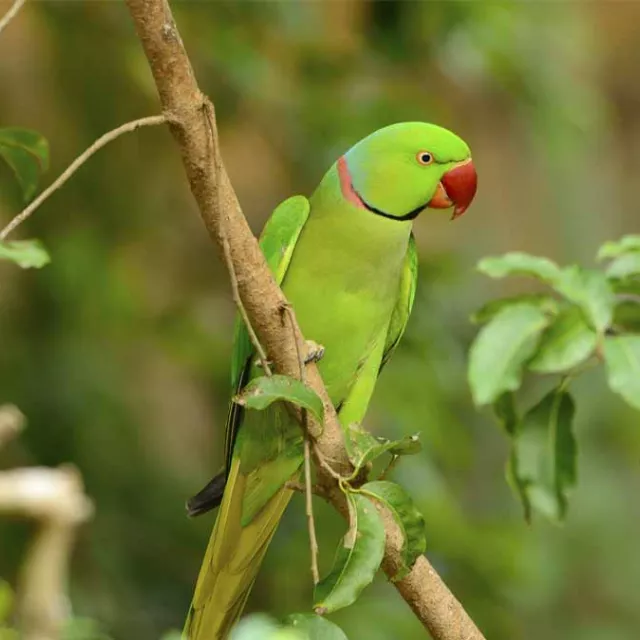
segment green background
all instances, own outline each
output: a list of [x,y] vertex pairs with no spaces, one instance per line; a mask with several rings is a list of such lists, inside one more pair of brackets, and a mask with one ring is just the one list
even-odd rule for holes
[[[607,2],[350,2],[176,2],[175,15],[202,88],[216,103],[225,161],[247,217],[256,233],[276,203],[293,193],[310,193],[332,161],[355,141],[377,128],[398,120],[430,120],[453,129],[470,143],[479,175],[479,192],[471,211],[453,224],[439,212],[424,213],[415,223],[421,263],[416,306],[404,340],[381,377],[366,424],[389,437],[421,431],[425,452],[403,462],[393,476],[411,490],[427,520],[429,557],[490,640],[633,640],[640,630],[640,473],[640,416],[607,390],[602,369],[584,376],[575,389],[580,450],[579,479],[565,527],[526,523],[503,477],[508,444],[488,412],[474,410],[465,378],[466,352],[476,330],[467,319],[472,310],[492,296],[528,289],[527,282],[491,282],[473,271],[481,256],[520,249],[590,266],[599,243],[638,230],[640,151],[640,4]],[[226,273],[199,220],[173,140],[162,127],[126,135],[99,153],[14,236],[43,238],[54,261],[41,271],[24,271],[0,262],[0,402],[14,401],[30,419],[26,433],[0,453],[1,467],[76,463],[96,506],[95,518],[79,534],[71,572],[71,595],[75,614],[97,619],[113,639],[154,639],[183,621],[213,518],[186,519],[182,503],[220,466],[228,389],[233,310]],[[0,126],[26,126],[42,132],[51,142],[50,181],[98,136],[126,121],[159,112],[155,88],[123,3],[50,1],[29,4],[0,36]],[[296,496],[276,534],[248,607],[278,615],[306,609],[312,601],[303,501]],[[380,578],[355,605],[333,616],[352,639],[423,638],[424,632],[393,588]],[[0,575],[13,583],[32,530],[26,522],[0,521]],[[326,571],[345,524],[319,501],[321,564]],[[0,220],[6,221],[22,207],[20,192],[6,165],[0,166]],[[530,402],[540,396],[540,387],[530,388]]]

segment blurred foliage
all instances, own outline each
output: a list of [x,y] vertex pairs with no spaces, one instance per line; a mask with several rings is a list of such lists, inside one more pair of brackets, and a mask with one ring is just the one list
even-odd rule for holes
[[[396,2],[226,2],[175,3],[176,17],[202,87],[216,102],[226,164],[252,227],[258,231],[275,204],[293,193],[309,193],[334,158],[363,135],[390,122],[409,119],[433,120],[468,139],[480,174],[480,191],[471,211],[454,225],[434,212],[416,221],[421,274],[414,313],[403,341],[381,377],[367,423],[377,433],[393,439],[421,431],[424,451],[401,462],[392,477],[409,490],[426,520],[429,558],[490,639],[632,640],[640,626],[640,549],[638,414],[607,390],[600,369],[582,375],[573,388],[581,452],[580,477],[564,527],[526,526],[502,475],[507,446],[488,414],[475,412],[465,380],[466,352],[475,333],[468,314],[488,299],[515,292],[510,282],[489,283],[471,269],[481,256],[517,250],[585,264],[602,241],[636,230],[640,163],[640,89],[636,79],[640,55],[640,7],[636,3]],[[80,468],[98,512],[79,537],[72,573],[72,600],[76,615],[97,620],[112,639],[153,639],[182,624],[213,518],[186,519],[183,500],[202,485],[221,462],[234,314],[225,272],[199,222],[170,133],[160,128],[124,136],[99,153],[23,227],[21,236],[42,238],[53,260],[43,271],[22,271],[0,260],[0,402],[15,401],[31,419],[29,433],[2,451],[2,466],[72,462]],[[48,176],[56,176],[100,134],[128,120],[159,111],[155,90],[125,8],[121,3],[53,2],[28,4],[0,37],[0,127],[22,127],[42,132],[52,148]],[[312,596],[302,499],[295,499],[270,548],[248,607],[281,616],[310,607]],[[331,616],[351,638],[424,638],[424,631],[389,584],[379,578],[356,604]],[[0,522],[0,575],[13,584],[29,531],[22,522]],[[4,164],[0,168],[0,216],[4,223],[23,206],[22,193]],[[329,507],[317,502],[321,550],[334,547],[345,525]],[[523,391],[526,403],[540,397],[541,386],[530,380]],[[323,553],[320,567],[326,574],[332,559]]]
[[[606,242],[598,252],[598,259],[611,261],[604,270],[586,269],[577,265],[561,268],[549,259],[520,252],[482,259],[477,269],[490,277],[526,276],[536,279],[548,287],[555,297],[548,294],[511,296],[488,302],[471,317],[486,323],[479,332],[470,349],[468,375],[471,392],[476,405],[493,404],[496,416],[511,439],[511,449],[507,469],[508,478],[522,501],[527,522],[533,509],[556,521],[564,520],[568,505],[568,494],[576,483],[578,448],[573,427],[576,403],[567,391],[572,382],[586,370],[601,363],[605,364],[609,388],[620,395],[632,407],[640,409],[640,336],[634,333],[640,322],[640,235],[628,235],[617,241]],[[552,381],[553,388],[534,406],[520,417],[514,393],[520,389],[526,372],[560,376]],[[625,310],[623,319],[618,311],[622,305]]]

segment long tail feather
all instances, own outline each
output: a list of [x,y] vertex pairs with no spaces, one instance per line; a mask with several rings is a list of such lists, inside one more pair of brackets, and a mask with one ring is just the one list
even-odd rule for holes
[[247,477],[239,472],[239,460],[232,463],[218,517],[201,568],[185,629],[185,637],[189,640],[225,640],[234,624],[241,614],[267,548],[292,494],[291,490],[282,488],[272,497],[248,525],[241,527],[242,505]]

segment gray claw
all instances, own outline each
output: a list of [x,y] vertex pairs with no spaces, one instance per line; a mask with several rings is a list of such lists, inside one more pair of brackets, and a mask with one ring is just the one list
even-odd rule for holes
[[307,350],[307,354],[304,361],[306,365],[311,362],[319,362],[323,357],[325,353],[325,347],[317,343],[312,340],[307,340],[306,343]]

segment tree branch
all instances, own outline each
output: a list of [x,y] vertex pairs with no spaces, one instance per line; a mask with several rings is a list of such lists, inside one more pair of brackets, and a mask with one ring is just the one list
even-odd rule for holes
[[0,33],[17,14],[25,3],[27,0],[16,0],[4,16],[0,20]]
[[124,124],[103,135],[79,156],[71,164],[60,176],[19,214],[12,219],[0,233],[0,241],[4,240],[13,230],[23,222],[49,197],[66,183],[72,176],[89,158],[106,145],[124,133],[131,132],[143,126],[151,126],[165,123],[165,116],[159,115],[143,118]]
[[[306,344],[293,314],[287,314],[289,322],[284,324],[282,311],[289,305],[272,276],[257,243],[243,215],[221,158],[217,131],[210,103],[200,91],[167,0],[126,0],[153,74],[163,108],[169,117],[170,127],[180,149],[188,180],[205,225],[220,251],[232,264],[238,294],[259,340],[277,372],[296,378],[301,377],[296,344]],[[409,575],[395,584],[401,594],[436,640],[481,640],[483,636],[425,558],[417,562]],[[314,362],[305,365],[306,382],[321,398],[325,406],[324,425],[309,425],[322,428],[322,432],[316,443],[317,449],[325,461],[329,462],[335,471],[349,475],[352,470],[345,450],[341,428]],[[390,513],[383,511],[387,539],[383,568],[391,577],[401,563],[402,537]],[[318,471],[318,481],[327,491],[330,501],[344,513],[345,501],[335,479],[321,467]]]

